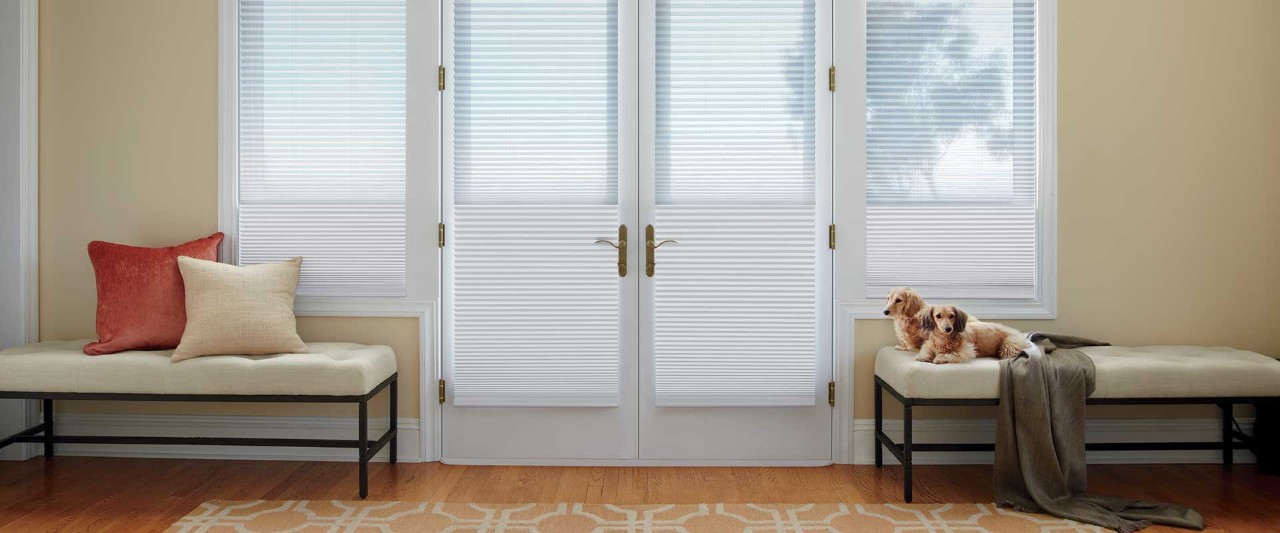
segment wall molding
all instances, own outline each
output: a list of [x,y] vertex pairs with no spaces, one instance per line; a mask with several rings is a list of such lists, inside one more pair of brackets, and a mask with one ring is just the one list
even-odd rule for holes
[[[355,439],[358,421],[357,417],[309,417],[127,414],[60,413],[55,419],[56,432],[69,435],[216,436],[227,437],[276,437],[326,439]],[[356,463],[356,453],[353,449],[222,446],[79,444],[59,444],[57,448],[57,455],[112,457],[257,460],[338,461]],[[399,418],[398,423],[398,462],[424,462],[420,422],[414,418]],[[371,416],[369,422],[370,435],[379,435],[387,430],[388,422],[385,416]],[[373,460],[385,462],[387,451],[383,450]]]
[[[1215,418],[1203,419],[1097,419],[1085,421],[1087,437],[1090,442],[1208,441],[1216,441],[1221,437],[1220,420]],[[913,422],[913,441],[917,443],[944,442],[967,442],[990,443],[995,440],[995,419],[924,419]],[[1210,463],[1220,463],[1220,452],[1212,450],[1161,450],[1157,451],[1088,451],[1088,463],[1093,464]],[[992,464],[993,452],[919,452],[913,455],[913,464]],[[874,419],[856,419],[855,424],[855,451],[854,464],[874,464]],[[901,440],[902,421],[897,419],[885,419],[885,430],[897,443]],[[1252,463],[1257,461],[1251,451],[1237,449],[1234,460],[1239,463]],[[1252,434],[1253,419],[1237,418],[1242,430]],[[900,464],[887,450],[884,454],[885,464]]]
[[26,341],[33,342],[39,339],[38,228],[39,126],[39,0],[23,0],[21,4],[21,83],[20,96],[22,107],[19,120],[22,133],[20,137],[20,163],[19,190],[22,197],[21,210],[19,216],[21,226],[22,268],[20,275],[24,281],[25,323]]
[[855,319],[857,311],[856,300],[835,300],[833,307],[833,379],[836,383],[836,402],[833,412],[832,430],[833,444],[833,461],[838,464],[854,464],[856,456],[857,437],[854,415],[856,393],[855,348]]
[[392,317],[417,318],[419,323],[419,380],[418,401],[420,418],[427,423],[419,428],[416,438],[420,456],[427,461],[438,460],[441,421],[439,405],[432,400],[436,396],[429,392],[436,390],[436,382],[439,378],[439,333],[437,302],[402,302],[394,306],[388,306],[381,303],[372,303],[365,305],[351,305],[349,299],[341,299],[341,304],[325,305],[324,300],[299,301],[295,310],[296,316],[359,317]]
[[[19,272],[23,319],[24,341],[30,343],[39,341],[39,92],[39,0],[21,0],[19,5],[20,21],[20,83],[19,96],[21,108],[19,114],[19,193],[20,197],[19,220],[20,267]],[[39,401],[26,401],[25,417],[28,426],[40,421]],[[20,460],[36,456],[36,445],[13,446]]]

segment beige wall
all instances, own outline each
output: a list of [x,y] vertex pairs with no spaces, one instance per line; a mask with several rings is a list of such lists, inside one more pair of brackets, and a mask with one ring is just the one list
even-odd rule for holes
[[[69,339],[94,337],[96,298],[93,272],[85,248],[92,239],[146,246],[165,246],[208,235],[217,230],[217,0],[135,0],[101,1],[43,0],[40,15],[40,279],[41,339]],[[390,345],[396,352],[403,379],[400,388],[402,416],[417,417],[419,341],[417,319],[304,317],[299,320],[299,333],[307,341],[337,340]],[[75,402],[65,407],[72,410],[306,414],[351,415],[351,408],[327,406],[271,406],[96,404]],[[381,413],[383,402],[380,398],[371,409]]]
[[[1280,35],[1272,26],[1280,17],[1280,2],[1273,0],[1059,0],[1059,92],[1059,320],[1014,322],[1015,327],[1090,335],[1125,344],[1173,343],[1226,344],[1280,356],[1280,239],[1275,228],[1280,191]],[[95,286],[83,246],[93,238],[143,245],[169,245],[216,230],[216,0],[119,0],[110,2],[43,0],[41,15],[41,327],[44,339],[92,336]],[[305,338],[391,343],[407,376],[418,368],[417,323],[410,319],[303,318],[299,326]],[[891,326],[885,321],[861,321],[856,325],[857,417],[870,417],[872,364],[876,348],[892,342]],[[401,396],[407,416],[417,412],[416,380],[407,380]]]

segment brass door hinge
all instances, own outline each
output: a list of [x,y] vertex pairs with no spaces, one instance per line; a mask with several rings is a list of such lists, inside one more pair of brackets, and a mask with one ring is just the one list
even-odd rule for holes
[[834,250],[836,247],[836,226],[832,223],[829,227],[829,240],[828,245],[830,249]]
[[836,91],[836,67],[830,65],[828,72],[828,78],[829,86],[828,84],[829,91]]
[[446,67],[442,65],[438,67],[438,90],[442,91],[446,90]]
[[446,243],[446,225],[443,223],[438,223],[438,245],[440,248],[444,248]]
[[828,402],[830,406],[834,407],[836,404],[836,383],[832,380],[828,385]]
[[438,382],[438,400],[439,404],[445,404],[446,400],[446,380],[440,379]]

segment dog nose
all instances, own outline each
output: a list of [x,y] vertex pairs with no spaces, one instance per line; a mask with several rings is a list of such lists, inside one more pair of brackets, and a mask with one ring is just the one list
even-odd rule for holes
[[886,310],[883,310],[883,314],[886,315],[886,316],[890,314],[890,311],[888,309],[884,309]]
[[952,327],[946,327],[945,330],[945,332],[950,333],[952,331]]

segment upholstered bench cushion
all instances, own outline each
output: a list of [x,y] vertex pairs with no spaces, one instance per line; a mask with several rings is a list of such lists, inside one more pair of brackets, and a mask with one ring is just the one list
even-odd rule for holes
[[[1182,346],[1158,346],[1136,347],[1105,346],[1081,349],[1094,361],[1097,371],[1094,398],[1249,397],[1280,396],[1280,361],[1257,353],[1224,347]],[[904,396],[911,398],[990,399],[998,397],[999,361],[992,358],[981,358],[967,363],[939,365],[914,361],[916,354],[885,347],[877,354],[875,374]]]
[[310,353],[248,356],[236,355],[209,356],[178,362],[170,361],[171,351],[130,351],[107,355],[88,356],[81,349],[88,341],[50,341],[11,348],[0,352],[0,391],[95,393],[255,395],[323,395],[342,396],[366,394],[396,372],[396,359],[390,347],[339,343],[307,343]]

